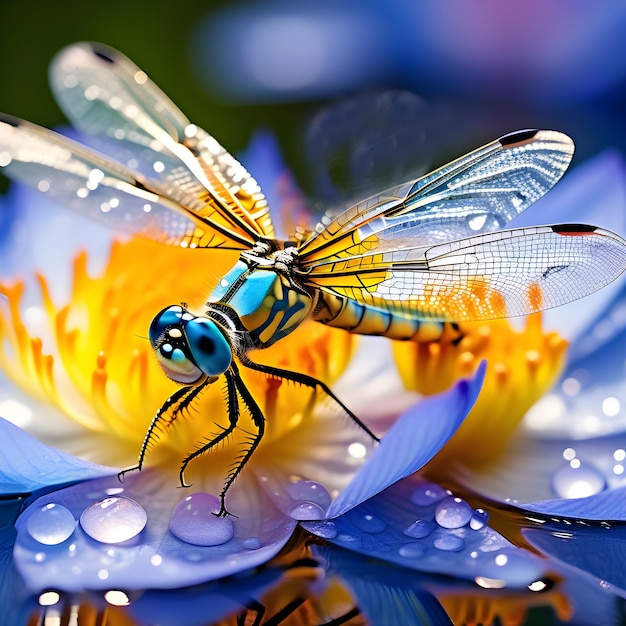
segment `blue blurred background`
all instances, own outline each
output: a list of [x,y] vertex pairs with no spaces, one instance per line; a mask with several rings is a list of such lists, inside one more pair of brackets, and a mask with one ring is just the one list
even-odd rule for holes
[[529,127],[554,128],[568,133],[576,140],[578,162],[609,147],[625,148],[626,138],[623,110],[626,93],[626,2],[609,0],[599,3],[588,0],[529,0],[512,4],[494,0],[440,0],[436,2],[413,0],[315,0],[256,2],[165,1],[88,3],[75,0],[53,2],[4,2],[0,7],[0,110],[52,127],[64,121],[48,90],[46,75],[48,62],[61,47],[79,40],[98,40],[119,49],[142,67],[191,119],[211,132],[232,152],[242,151],[255,129],[272,128],[307,195],[328,205],[419,173],[511,130]]

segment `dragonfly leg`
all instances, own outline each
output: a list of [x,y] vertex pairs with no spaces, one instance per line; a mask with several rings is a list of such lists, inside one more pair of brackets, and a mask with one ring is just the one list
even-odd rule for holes
[[245,355],[239,358],[243,365],[247,367],[275,377],[282,378],[315,390],[320,390],[336,402],[348,416],[352,420],[375,441],[379,442],[380,440],[359,418],[346,407],[325,383],[313,377],[295,372],[253,362]]
[[[140,471],[144,464],[146,454],[160,434],[166,432],[173,426],[175,421],[179,415],[197,396],[211,381],[208,379],[199,385],[182,387],[169,397],[156,414],[151,423],[144,437],[141,448],[137,464],[118,473],[118,479],[123,482],[125,474],[134,471]],[[174,407],[172,411],[168,413]]]
[[209,441],[199,447],[183,459],[179,473],[180,483],[181,487],[190,487],[191,485],[185,482],[184,475],[186,468],[191,461],[208,451],[230,436],[236,427],[240,416],[239,404],[237,398],[237,388],[235,380],[236,375],[230,369],[225,372],[226,384],[226,391],[228,407],[227,409],[229,421],[229,425],[223,429],[221,433]]
[[225,372],[227,384],[227,394],[229,425],[216,437],[212,439],[188,455],[182,462],[179,475],[181,486],[186,487],[190,486],[184,481],[184,473],[189,463],[215,446],[226,439],[236,429],[240,415],[240,409],[238,401],[238,395],[248,410],[257,430],[256,434],[251,435],[250,444],[245,451],[231,466],[220,493],[220,509],[216,516],[223,517],[230,514],[225,505],[226,494],[257,448],[264,434],[265,428],[265,420],[261,410],[241,379],[236,365],[232,363],[230,369]]
[[236,388],[248,411],[257,430],[256,434],[251,435],[249,448],[232,464],[220,495],[221,503],[221,508],[217,516],[221,517],[229,514],[225,506],[225,497],[228,490],[254,453],[261,441],[265,431],[265,418],[260,408],[247,388],[241,379],[237,368],[234,363],[231,366],[234,372],[233,378]]

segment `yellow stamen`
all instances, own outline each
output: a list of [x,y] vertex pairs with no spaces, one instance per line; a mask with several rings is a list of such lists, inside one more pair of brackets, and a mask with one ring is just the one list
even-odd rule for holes
[[525,622],[529,609],[533,607],[552,606],[559,620],[566,622],[572,617],[572,608],[566,595],[558,590],[539,594],[521,591],[506,591],[502,590],[482,593],[467,594],[441,595],[438,598],[454,624],[462,624],[466,626],[479,626],[485,624],[491,624],[497,621],[504,626],[522,626]]
[[445,334],[439,342],[394,342],[394,352],[399,371],[406,387],[426,395],[437,393],[448,388],[457,380],[472,373],[484,358],[488,361],[486,380],[477,403],[456,434],[428,467],[429,473],[442,479],[450,465],[450,457],[475,466],[484,466],[495,461],[528,409],[553,385],[563,368],[567,342],[556,333],[542,331],[540,314],[534,314],[526,319],[524,328],[516,331],[506,319],[485,323],[465,323],[461,327],[462,340],[454,342]]
[[[159,407],[179,387],[166,378],[157,363],[146,335],[152,316],[167,305],[183,301],[200,313],[211,287],[235,262],[236,254],[210,250],[183,250],[137,238],[125,243],[113,243],[108,264],[99,277],[88,276],[86,253],[78,254],[73,263],[73,279],[69,301],[61,306],[55,304],[46,278],[41,273],[36,275],[41,301],[40,317],[48,322],[31,334],[22,319],[23,282],[0,285],[0,328],[0,366],[11,379],[30,393],[60,409],[80,427],[114,440],[115,444],[93,446],[90,459],[102,463],[135,463],[147,427]],[[354,338],[347,333],[310,322],[271,348],[251,355],[256,361],[311,375],[332,385],[350,360]],[[317,396],[308,390],[279,379],[241,368],[244,379],[263,411],[268,422],[265,440],[274,442],[309,417]],[[217,381],[209,390],[182,419],[159,440],[159,453],[148,458],[149,464],[171,461],[178,465],[180,460],[227,423],[223,382]],[[248,435],[244,432],[232,439],[222,461],[210,464],[213,472],[233,461],[234,446],[242,444]],[[241,426],[244,431],[253,432],[250,416],[242,409]]]

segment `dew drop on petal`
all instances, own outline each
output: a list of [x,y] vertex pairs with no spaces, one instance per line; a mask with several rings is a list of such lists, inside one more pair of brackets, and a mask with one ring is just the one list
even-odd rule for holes
[[478,508],[473,512],[470,520],[469,525],[472,530],[479,530],[483,528],[487,525],[489,518],[488,513],[482,509]]
[[534,559],[528,559],[526,555],[521,555],[514,552],[498,552],[493,555],[493,559],[491,563],[486,564],[486,574],[506,581],[507,585],[524,586],[528,586],[528,581],[536,580],[540,577],[542,572],[541,568]]
[[335,523],[331,521],[322,521],[320,522],[312,522],[306,524],[306,529],[317,536],[326,539],[332,539],[338,536],[337,529]]
[[61,598],[60,594],[55,591],[46,591],[41,594],[38,599],[39,606],[53,606],[59,603]]
[[120,543],[136,537],[145,527],[147,520],[147,514],[141,505],[129,498],[122,496],[104,498],[93,503],[84,510],[80,518],[80,523],[85,533],[95,540],[105,543]]
[[35,510],[28,518],[26,522],[26,529],[30,536],[38,542],[47,545],[57,545],[65,541],[73,534],[76,527],[76,520],[70,511],[65,507],[61,505],[53,503],[49,503]]
[[110,590],[104,593],[104,598],[107,603],[113,606],[119,606],[121,607],[130,605],[130,600],[127,594],[120,590]]
[[441,527],[449,529],[460,528],[466,525],[472,517],[473,511],[467,503],[463,499],[455,497],[450,497],[439,504],[435,512],[435,520]]
[[553,490],[558,497],[571,499],[585,497],[596,494],[602,491],[606,488],[606,480],[603,474],[591,464],[582,461],[574,465],[571,463],[564,463],[555,471],[552,477],[552,486]]
[[417,487],[413,492],[410,499],[415,504],[422,507],[425,507],[436,503],[450,495],[447,491],[438,485],[426,482]]
[[459,551],[463,548],[465,544],[463,539],[454,535],[446,534],[435,539],[433,544],[435,548],[444,551]]
[[294,505],[290,511],[289,514],[292,519],[300,521],[313,520],[321,520],[325,518],[325,510],[317,504],[313,502],[299,502]]
[[348,514],[351,522],[363,532],[372,533],[377,533],[381,532],[387,528],[387,524],[379,518],[370,514],[365,514],[358,511],[353,511]]
[[259,549],[263,545],[261,540],[257,537],[248,537],[241,542],[242,548],[249,550],[255,550]]
[[295,500],[300,500],[314,503],[326,510],[330,506],[331,500],[331,496],[324,486],[314,481],[302,480],[289,485],[287,490],[290,497]]
[[408,558],[412,558],[419,557],[423,556],[426,551],[426,546],[418,542],[409,542],[400,547],[399,552],[400,556]]
[[220,500],[212,494],[198,492],[188,496],[176,506],[169,520],[169,530],[180,540],[193,545],[206,546],[221,545],[231,540],[234,534],[234,526],[232,520],[228,517],[218,517],[213,513],[218,513],[220,509]]
[[341,534],[337,535],[336,540],[341,544],[351,547],[356,547],[362,544],[361,535],[354,535],[346,533]]
[[412,538],[416,538],[417,539],[426,537],[434,530],[435,526],[432,522],[425,520],[418,520],[409,526],[404,530],[404,534]]

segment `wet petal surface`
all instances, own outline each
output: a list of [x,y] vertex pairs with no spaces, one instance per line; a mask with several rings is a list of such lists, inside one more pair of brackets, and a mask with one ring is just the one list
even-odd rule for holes
[[0,418],[0,493],[7,494],[30,492],[52,486],[116,473],[116,470],[84,461],[78,458],[45,445],[8,421]]
[[[482,582],[483,586],[524,587],[541,578],[544,573],[544,564],[539,558],[511,544],[501,535],[485,524],[484,512],[474,512],[466,502],[435,484],[419,478],[409,478],[393,486],[343,515],[331,520],[303,523],[305,529],[335,545],[415,570],[450,575]],[[481,524],[470,525],[475,513],[480,518]]]
[[[84,589],[133,589],[181,587],[228,576],[265,562],[277,553],[292,534],[296,521],[283,515],[277,510],[253,481],[240,480],[229,494],[229,500],[237,509],[239,517],[216,518],[206,503],[215,505],[218,499],[206,494],[188,494],[156,472],[142,472],[128,477],[123,485],[114,477],[91,480],[41,497],[21,515],[16,524],[18,532],[14,553],[17,567],[33,591],[51,588],[69,591]],[[41,542],[37,534],[32,532],[33,517],[52,504],[64,507],[80,522],[64,541],[51,545]],[[189,511],[189,496],[196,502]],[[174,524],[176,535],[169,530]],[[219,533],[211,527],[217,524]]]

